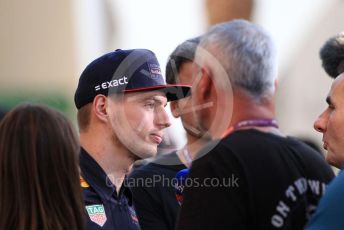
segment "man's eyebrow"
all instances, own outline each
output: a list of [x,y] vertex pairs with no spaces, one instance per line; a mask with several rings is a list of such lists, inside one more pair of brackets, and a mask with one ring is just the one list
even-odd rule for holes
[[140,102],[141,101],[143,102],[149,100],[153,100],[157,103],[159,104],[163,104],[165,107],[167,104],[167,100],[166,102],[158,97],[153,95],[154,96],[149,96],[141,98]]
[[156,96],[152,96],[152,99],[159,104],[161,104],[165,106],[167,105],[167,100],[163,100],[160,98]]

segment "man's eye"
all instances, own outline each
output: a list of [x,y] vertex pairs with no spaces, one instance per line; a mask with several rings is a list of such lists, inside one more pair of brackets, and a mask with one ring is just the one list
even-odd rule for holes
[[152,108],[156,107],[155,106],[155,103],[153,102],[147,102],[145,105],[145,107]]

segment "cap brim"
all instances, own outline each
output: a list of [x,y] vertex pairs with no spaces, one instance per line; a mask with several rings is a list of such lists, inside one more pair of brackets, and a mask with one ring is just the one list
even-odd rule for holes
[[149,91],[158,90],[165,93],[166,96],[168,101],[172,101],[180,99],[187,97],[191,95],[191,87],[190,85],[174,84],[170,84],[166,85],[160,85],[156,86],[139,88],[127,90],[125,90],[122,92],[128,93],[132,92],[136,92]]

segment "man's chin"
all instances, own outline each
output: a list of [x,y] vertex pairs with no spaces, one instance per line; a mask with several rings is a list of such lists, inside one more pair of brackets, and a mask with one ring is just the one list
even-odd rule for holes
[[334,160],[331,154],[333,154],[328,151],[326,155],[326,162],[332,166],[337,168],[340,169],[343,167],[343,164],[337,160],[335,158]]
[[147,149],[144,151],[138,151],[135,153],[132,152],[133,156],[135,160],[141,160],[149,158],[154,157],[157,155],[157,148],[153,149]]

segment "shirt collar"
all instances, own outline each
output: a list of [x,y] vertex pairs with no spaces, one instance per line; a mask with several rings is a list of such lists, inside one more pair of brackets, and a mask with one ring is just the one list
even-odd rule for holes
[[108,200],[112,197],[119,199],[123,196],[127,197],[130,204],[132,203],[132,195],[130,190],[124,185],[127,183],[123,183],[119,192],[118,197],[116,191],[116,185],[115,187],[104,171],[100,166],[91,156],[85,149],[81,148],[80,155],[80,164],[81,172],[83,177],[92,188],[95,189],[98,194]]

